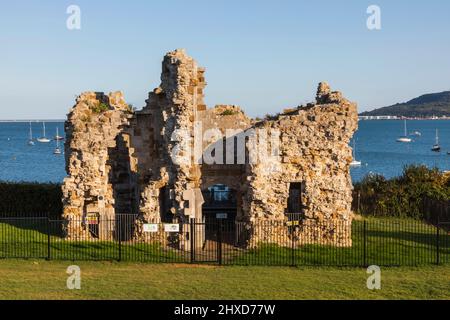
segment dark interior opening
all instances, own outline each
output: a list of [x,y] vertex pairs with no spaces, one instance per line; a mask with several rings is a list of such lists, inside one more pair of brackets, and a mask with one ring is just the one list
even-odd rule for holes
[[289,193],[288,204],[287,213],[290,214],[302,214],[303,212],[303,207],[302,198],[304,191],[304,184],[302,183],[296,182],[290,184]]
[[169,195],[167,187],[162,187],[159,191],[159,197],[160,217],[162,222],[165,223],[173,223],[173,218],[172,220],[173,215],[170,214],[168,206],[168,199]]

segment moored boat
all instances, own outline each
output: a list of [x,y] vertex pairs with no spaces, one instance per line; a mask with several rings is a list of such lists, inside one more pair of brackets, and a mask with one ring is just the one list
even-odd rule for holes
[[30,125],[29,132],[29,136],[28,145],[30,146],[34,146],[35,144],[33,138],[32,129],[32,125],[30,121],[29,127]]
[[412,139],[407,136],[407,128],[406,119],[404,122],[404,136],[398,138],[397,141],[398,142],[404,143],[408,143],[412,142]]
[[45,122],[43,122],[43,135],[42,137],[37,139],[38,142],[43,143],[49,143],[52,141],[46,137],[46,131]]
[[437,128],[436,130],[436,142],[434,146],[433,146],[431,150],[434,152],[440,152],[441,150],[441,146],[439,144],[439,134]]

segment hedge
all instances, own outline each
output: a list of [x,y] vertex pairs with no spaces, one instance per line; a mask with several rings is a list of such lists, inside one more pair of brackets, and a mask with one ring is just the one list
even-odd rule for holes
[[53,184],[31,183],[22,182],[18,183],[10,182],[0,182],[0,217],[48,217],[57,218],[61,217],[63,211],[62,202],[62,192],[60,184]]
[[380,175],[372,174],[367,176],[360,182],[355,184],[353,206],[354,210],[364,215],[377,216],[410,217],[417,219],[424,219],[426,210],[424,203],[424,199],[445,200],[450,200],[450,177],[437,169],[430,169],[425,166],[410,165],[405,167],[402,175],[392,179],[386,179]]

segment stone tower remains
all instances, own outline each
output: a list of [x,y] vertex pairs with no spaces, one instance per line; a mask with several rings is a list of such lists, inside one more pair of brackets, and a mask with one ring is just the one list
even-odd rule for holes
[[[254,246],[261,241],[275,242],[295,236],[308,242],[347,246],[351,245],[352,187],[349,171],[352,153],[349,143],[357,127],[357,107],[323,82],[319,86],[315,103],[285,110],[277,115],[259,119],[249,119],[238,106],[221,105],[208,109],[204,101],[205,71],[181,49],[166,54],[162,64],[161,85],[150,92],[145,108],[135,112],[125,101],[121,92],[108,94],[89,92],[80,95],[68,116],[66,124],[66,160],[68,176],[63,185],[64,217],[67,221],[66,233],[69,238],[91,238],[113,239],[120,231],[123,237],[145,241],[166,241],[167,235],[162,231],[149,236],[143,231],[143,225],[151,223],[184,223],[194,219],[198,221],[208,219],[203,209],[206,191],[217,185],[224,185],[235,191],[236,214],[231,222],[246,223],[246,246]],[[124,214],[129,215],[126,230],[118,230]],[[264,228],[251,228],[256,224],[265,221],[278,221],[277,225],[268,223]],[[189,230],[181,229],[179,242],[189,237]],[[296,228],[288,227],[292,214],[295,214]],[[98,219],[94,232],[89,224],[90,219]]]

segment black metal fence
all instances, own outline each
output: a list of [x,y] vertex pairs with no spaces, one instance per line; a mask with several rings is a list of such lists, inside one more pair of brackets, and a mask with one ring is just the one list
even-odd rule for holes
[[83,219],[69,221],[44,218],[0,218],[0,258],[29,258],[67,260],[109,260],[163,263],[211,263],[225,265],[262,265],[285,266],[317,265],[340,266],[365,266],[369,265],[390,266],[408,266],[450,263],[450,242],[449,223],[429,224],[420,221],[404,219],[378,219],[356,220],[351,223],[304,223],[291,219],[287,222],[265,221],[250,223],[241,222],[237,223],[219,220],[204,222],[191,221],[183,224],[145,224],[136,222],[135,216],[121,215],[109,220]]
[[[443,221],[450,221],[450,200],[439,200],[428,198],[424,198],[422,212],[424,213],[424,217],[429,223],[437,224]],[[447,230],[450,230],[450,225],[447,226]]]

